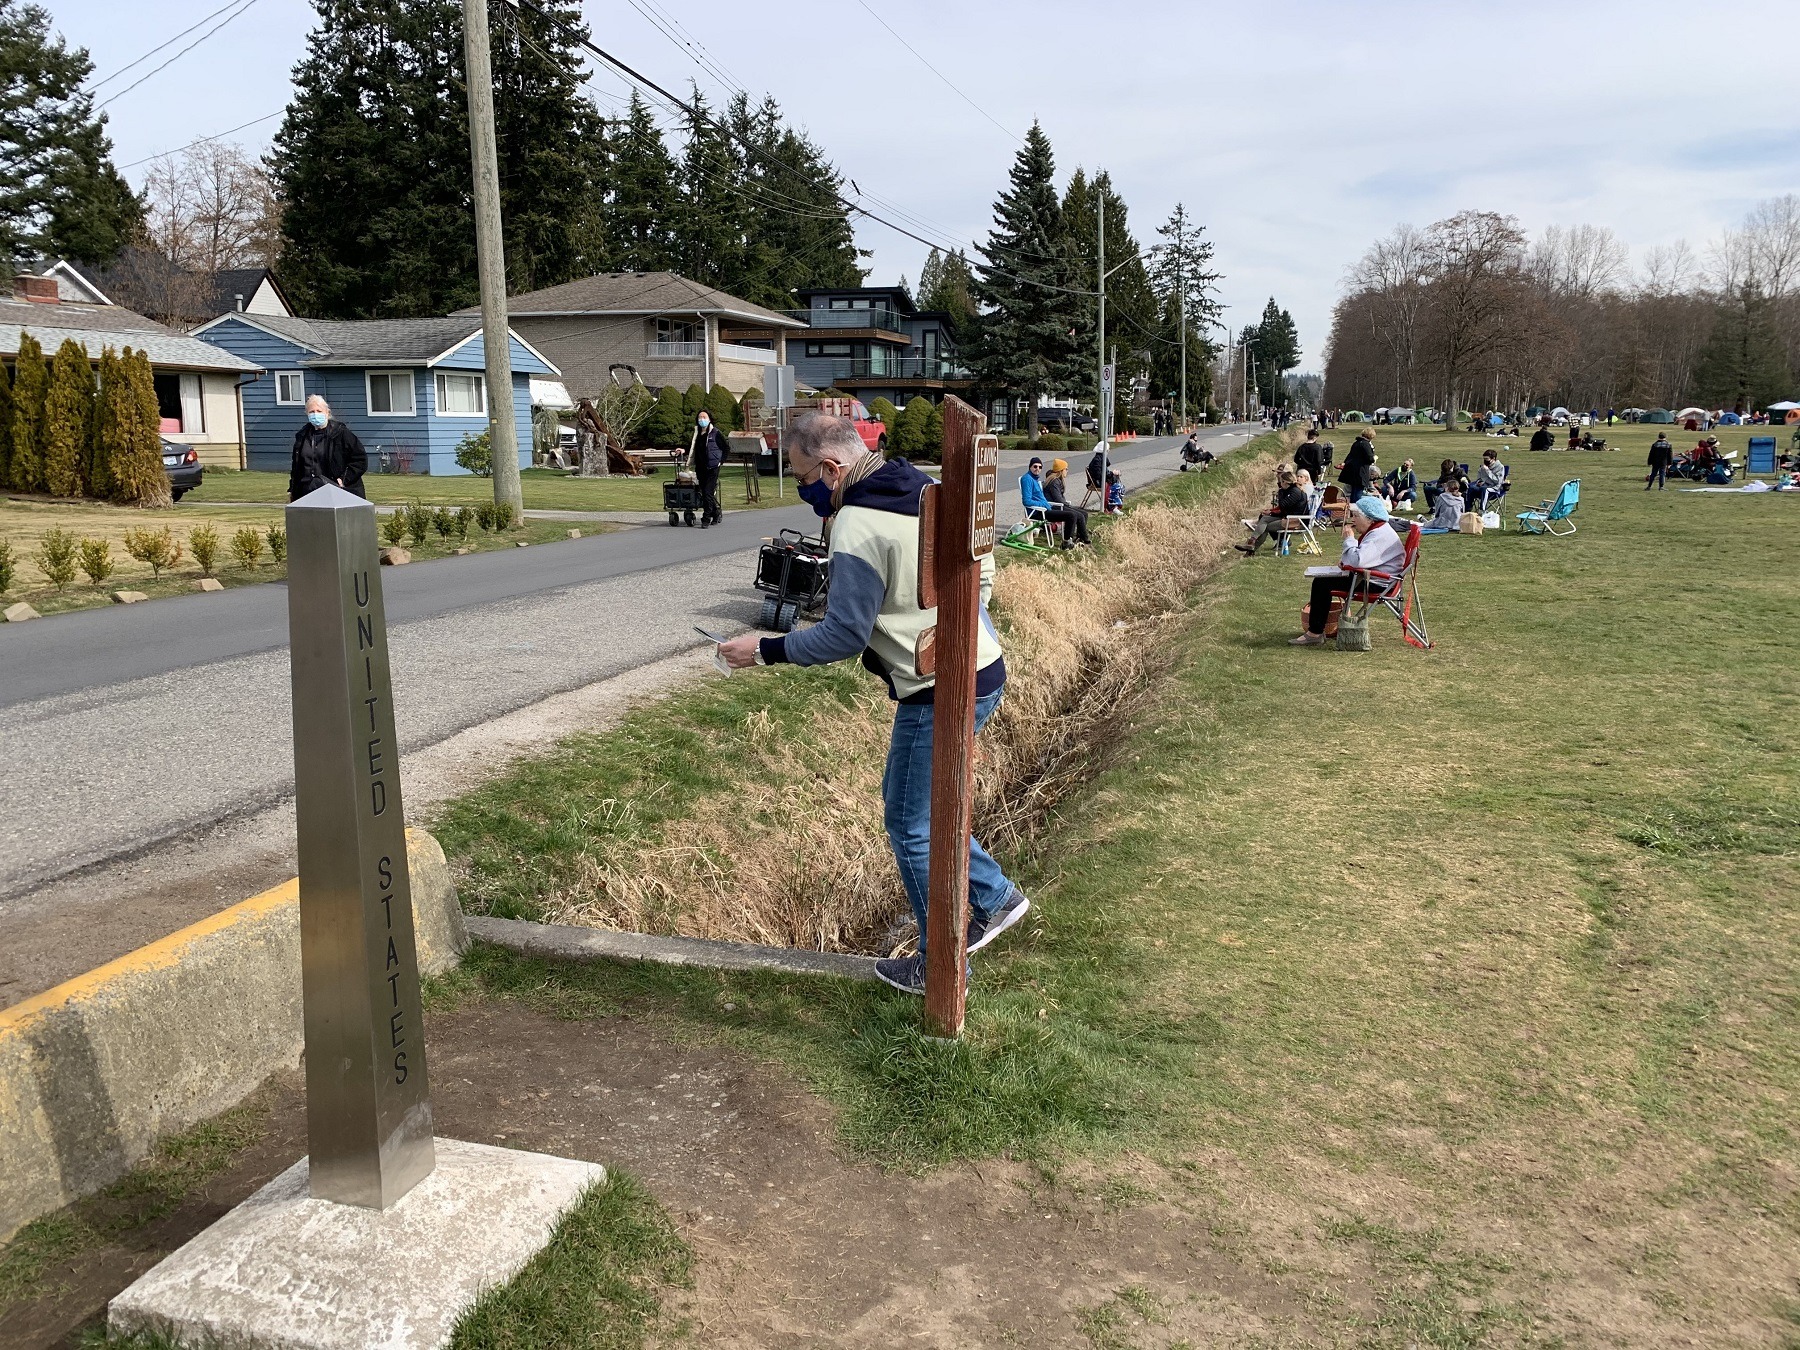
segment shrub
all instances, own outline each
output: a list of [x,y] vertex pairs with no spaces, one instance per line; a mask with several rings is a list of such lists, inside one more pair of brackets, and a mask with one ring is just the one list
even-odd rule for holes
[[113,438],[107,454],[107,474],[113,501],[147,507],[165,507],[171,504],[171,492],[161,456],[160,413],[146,352],[125,348],[120,357],[112,404],[103,419]]
[[1066,451],[1069,456],[1073,457],[1090,455],[1097,442],[1095,438],[1084,434],[1075,434],[1065,437]]
[[287,536],[284,528],[272,525],[264,532],[272,561],[278,565],[284,564],[287,553]]
[[941,404],[932,404],[924,422],[924,434],[923,455],[927,460],[941,461],[944,442],[944,423]]
[[476,519],[477,513],[468,506],[463,506],[456,511],[454,518],[456,534],[459,540],[466,540],[471,525]]
[[926,420],[930,410],[930,403],[921,397],[915,397],[897,416],[896,423],[889,433],[889,455],[911,459],[919,457],[924,449]]
[[433,528],[441,540],[447,540],[456,527],[455,516],[446,506],[440,506],[432,513],[431,522]]
[[455,447],[455,462],[470,473],[482,477],[492,476],[492,458],[489,432],[485,430],[479,433],[472,433],[464,436]]
[[685,443],[687,433],[681,392],[670,384],[659,389],[654,403],[643,425],[643,435],[652,445],[665,447]]
[[741,412],[737,399],[721,384],[715,384],[705,397],[704,406],[711,416],[714,423],[723,434],[742,427]]
[[484,533],[495,529],[495,511],[494,504],[484,502],[474,508],[474,517],[477,524]]
[[493,528],[497,533],[511,528],[514,522],[514,509],[510,501],[500,501],[493,504]]
[[232,555],[239,565],[246,570],[254,570],[258,567],[263,547],[263,535],[253,527],[246,526],[238,529],[232,536],[231,545]]
[[115,569],[111,554],[111,543],[103,538],[83,538],[80,543],[80,567],[92,584],[98,585],[110,577]]
[[870,415],[883,423],[891,433],[895,427],[899,413],[897,406],[885,397],[877,397],[868,404]]
[[432,510],[417,501],[407,505],[403,511],[408,536],[414,548],[421,547],[426,543],[432,528]]
[[52,363],[44,416],[44,485],[52,495],[70,497],[79,495],[83,490],[93,416],[94,377],[86,349],[72,338],[65,338]]
[[73,532],[60,528],[52,528],[42,537],[37,555],[38,565],[45,575],[59,591],[67,586],[75,577],[78,542]]
[[0,594],[10,589],[16,573],[16,560],[13,548],[9,541],[0,538]]
[[1031,447],[1034,452],[1040,455],[1052,455],[1061,456],[1066,454],[1068,447],[1066,439],[1062,436],[1054,433],[1044,432],[1039,435]]
[[407,524],[404,510],[394,510],[384,517],[381,526],[381,536],[389,546],[398,547],[402,544],[406,536]]
[[12,387],[11,457],[8,472],[8,485],[23,491],[36,491],[43,486],[43,457],[45,429],[45,410],[49,380],[49,370],[39,343],[27,332],[20,333]]
[[195,528],[189,532],[189,548],[203,576],[212,576],[221,542],[215,526],[209,523]]
[[684,427],[683,436],[687,435],[685,428],[691,428],[700,410],[706,406],[706,391],[697,383],[692,383],[681,396],[682,418]]
[[134,527],[126,531],[123,542],[127,553],[139,562],[152,567],[154,576],[160,577],[160,571],[175,567],[183,556],[183,546],[175,539],[171,527],[165,526],[158,530],[152,530],[147,527]]

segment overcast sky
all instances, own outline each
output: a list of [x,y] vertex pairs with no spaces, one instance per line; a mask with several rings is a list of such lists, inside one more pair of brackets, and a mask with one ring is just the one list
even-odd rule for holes
[[[1467,206],[1515,214],[1527,229],[1582,222],[1611,226],[1635,252],[1683,236],[1699,247],[1761,198],[1800,190],[1800,104],[1792,96],[1793,0],[1510,0],[1218,3],[1177,0],[1095,4],[1060,0],[793,0],[762,6],[711,0],[585,0],[596,41],[666,87],[728,91],[646,17],[671,14],[735,84],[774,97],[861,188],[924,223],[919,233],[965,243],[982,238],[1022,130],[1039,118],[1053,143],[1062,180],[1076,165],[1110,170],[1145,244],[1178,199],[1205,225],[1216,247],[1228,324],[1254,319],[1271,294],[1295,315],[1309,368],[1316,368],[1343,273],[1373,239],[1401,221],[1422,225]],[[188,37],[98,90],[108,107],[118,163],[141,184],[145,158],[280,110],[314,13],[306,0],[255,0],[244,14],[134,90],[118,93],[192,40]],[[224,0],[51,0],[57,26],[92,53],[99,81],[214,11]],[[864,220],[857,229],[877,282],[916,281],[926,247]],[[279,122],[273,117],[230,137],[260,152]],[[620,78],[601,74],[591,84],[610,110],[625,94]],[[871,9],[935,66],[942,79],[883,28]]]

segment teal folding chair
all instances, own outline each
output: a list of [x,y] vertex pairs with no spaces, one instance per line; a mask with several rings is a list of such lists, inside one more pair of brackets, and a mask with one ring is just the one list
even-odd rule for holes
[[[1536,508],[1517,513],[1516,518],[1521,532],[1531,534],[1548,533],[1562,538],[1576,533],[1576,527],[1571,518],[1578,508],[1580,483],[1578,479],[1565,481],[1554,501],[1545,500]],[[1559,524],[1567,527],[1559,530]]]

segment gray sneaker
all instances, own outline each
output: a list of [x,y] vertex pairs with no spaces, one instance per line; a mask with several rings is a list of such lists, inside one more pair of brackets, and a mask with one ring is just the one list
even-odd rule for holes
[[1006,903],[995,914],[985,917],[971,911],[967,932],[967,951],[971,954],[986,946],[1025,916],[1030,909],[1030,902],[1022,891],[1014,887]]
[[[875,972],[879,980],[901,991],[920,996],[924,996],[926,985],[926,956],[922,953],[910,956],[879,959],[875,965]],[[973,984],[972,967],[965,965],[965,987]]]

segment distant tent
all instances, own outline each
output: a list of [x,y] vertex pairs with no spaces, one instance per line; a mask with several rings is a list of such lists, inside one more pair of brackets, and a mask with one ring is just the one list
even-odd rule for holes
[[1703,409],[1691,406],[1678,411],[1674,415],[1676,419],[1683,420],[1690,418],[1703,419],[1708,416],[1707,412]]
[[1742,419],[1735,411],[1728,411],[1721,414],[1718,420],[1720,425],[1741,425]]
[[1800,423],[1800,404],[1792,401],[1783,401],[1767,405],[1767,411],[1772,414],[1784,414],[1783,421],[1788,424]]
[[1541,405],[1533,405],[1526,410],[1525,416],[1529,418],[1535,418],[1541,416],[1549,410]]
[[1672,424],[1676,419],[1667,409],[1655,408],[1644,413],[1639,420],[1645,423],[1662,424]]
[[1343,414],[1342,420],[1346,422],[1363,422],[1367,420],[1364,414],[1359,411],[1352,410]]

